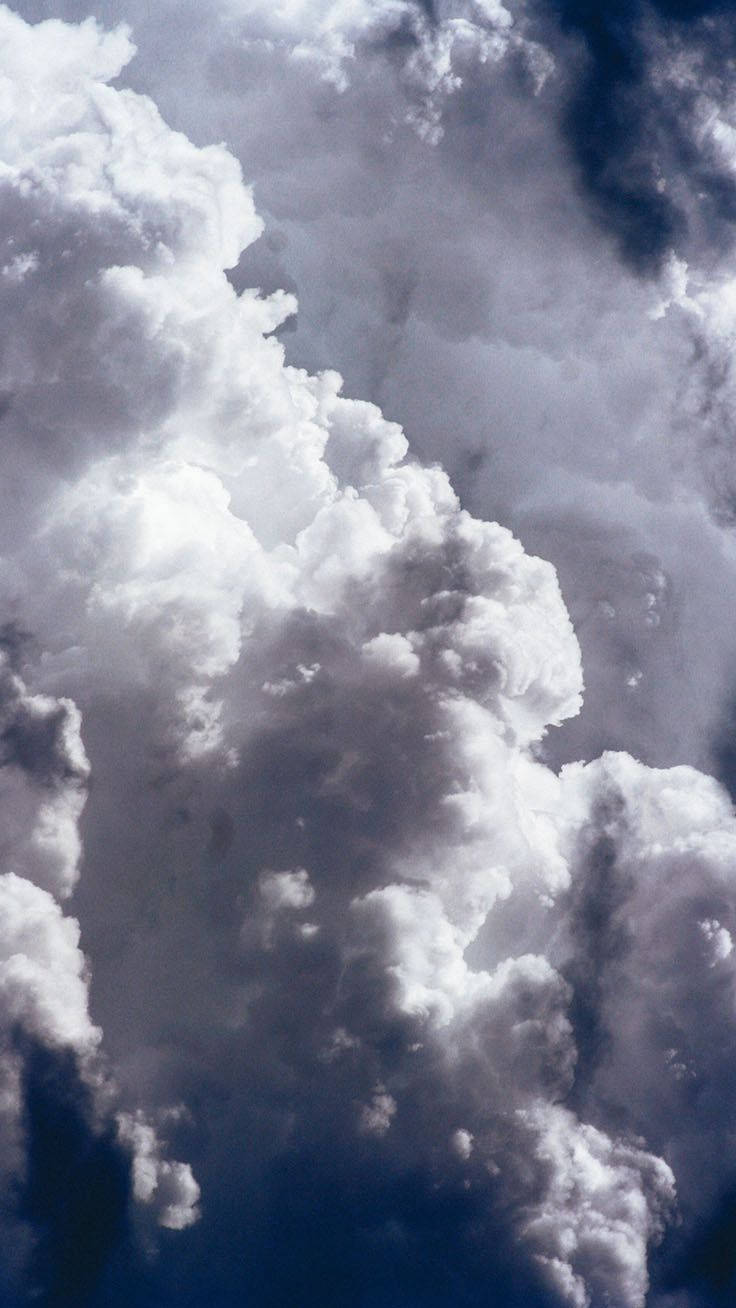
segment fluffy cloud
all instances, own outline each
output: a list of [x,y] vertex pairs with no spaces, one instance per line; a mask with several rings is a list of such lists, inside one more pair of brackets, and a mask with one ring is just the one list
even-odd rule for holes
[[[511,27],[470,6],[210,5],[206,19],[184,0],[156,12],[130,1],[95,6],[110,21],[125,13],[140,49],[125,78],[157,99],[169,119],[199,142],[226,139],[239,156],[268,225],[231,275],[236,286],[299,290],[300,310],[279,329],[289,361],[313,372],[338,366],[350,392],[371,399],[404,425],[415,453],[446,466],[466,508],[508,524],[529,548],[554,562],[580,639],[590,691],[583,713],[550,743],[555,763],[594,755],[613,743],[660,766],[682,761],[725,772],[717,737],[731,694],[733,579],[727,528],[729,403],[721,390],[725,354],[676,303],[683,262],[709,283],[714,249],[727,252],[727,226],[714,215],[728,198],[728,85],[719,71],[724,41],[719,19],[701,7],[676,21],[663,4],[664,25],[644,19],[635,5],[602,14],[598,38],[584,6],[508,5]],[[405,71],[416,53],[460,20],[507,43],[506,54],[483,62],[475,46],[457,46],[451,59],[460,84],[433,97],[443,135],[432,146],[406,122],[422,99]],[[340,92],[312,58],[291,57],[302,40],[321,46],[329,30],[354,47],[340,65],[349,85]],[[610,129],[595,135],[603,153],[582,192],[569,165],[597,111],[611,114]],[[637,258],[623,267],[619,255],[628,229],[641,254],[646,237],[663,285],[643,280]],[[83,16],[82,0],[26,1],[27,13]],[[654,240],[657,212],[687,215],[688,228]],[[644,609],[645,571],[663,575],[656,615]],[[703,179],[710,130],[720,125],[720,164]],[[530,41],[547,55],[543,86],[530,61]],[[172,47],[168,14],[174,10],[182,39]],[[649,315],[669,299],[671,308],[659,318]]]
[[[234,158],[222,147],[199,148],[168,128],[151,101],[112,84],[131,48],[125,31],[25,22],[0,9],[6,124],[0,136],[1,294],[16,327],[1,359],[7,441],[1,590],[17,672],[3,668],[1,802],[7,815],[0,897],[0,1013],[7,1035],[7,1133],[37,1239],[36,1279],[50,1302],[73,1302],[67,1249],[78,1247],[85,1213],[56,1188],[48,1123],[58,1111],[66,1166],[84,1188],[91,1157],[107,1186],[109,1227],[74,1294],[136,1305],[151,1299],[134,1232],[127,1274],[114,1271],[131,1193],[168,1230],[193,1229],[160,1251],[156,1301],[234,1302],[247,1291],[255,1302],[482,1303],[492,1283],[510,1305],[643,1308],[654,1255],[655,1283],[695,1304],[694,1247],[726,1201],[733,1163],[731,1101],[735,817],[718,783],[688,767],[660,772],[617,752],[555,772],[544,763],[547,730],[576,717],[582,698],[580,650],[551,565],[526,553],[509,530],[468,513],[441,468],[412,461],[403,432],[375,404],[343,397],[338,375],[289,365],[277,330],[296,308],[291,295],[236,289],[225,274],[262,229]],[[448,6],[432,19],[416,5],[361,6],[294,6],[229,10],[247,56],[309,67],[336,97],[364,94],[371,49],[400,51],[396,98],[417,75],[424,127],[454,83],[466,38],[476,64],[511,51],[513,27],[500,5]],[[657,557],[634,550],[626,569],[617,544],[608,588],[581,598],[602,615],[614,591],[630,641],[632,690],[650,651],[641,633],[668,629],[672,587]],[[701,505],[668,510],[670,472],[655,477],[640,449],[636,478],[642,501],[617,528],[634,538],[651,494],[664,500],[662,537],[708,519]],[[444,341],[486,333],[443,314],[435,285],[419,296],[416,318]],[[683,281],[673,276],[658,319],[641,292],[641,333],[668,327]],[[91,1005],[78,928],[56,902],[74,888],[84,835],[84,872],[73,901],[93,970]],[[611,467],[601,440],[590,453],[590,485]],[[168,1161],[168,1137],[192,1162]],[[110,1071],[99,1061],[100,1023]],[[622,301],[615,323],[636,317]]]
[[77,825],[84,803],[89,767],[80,736],[80,715],[72,700],[29,694],[19,677],[12,672],[6,654],[0,665],[2,692],[2,771],[0,775],[0,800],[5,814],[2,847],[4,871],[21,877],[60,897],[68,896],[76,882],[81,851]]
[[339,0],[326,0],[322,3],[283,3],[268,7],[231,0],[224,8],[230,21],[244,33],[243,48],[275,62],[280,58],[311,65],[320,79],[342,94],[349,88],[353,68],[362,51],[395,49],[399,56],[400,77],[409,101],[405,118],[425,140],[434,143],[441,137],[444,100],[462,85],[462,69],[467,62],[496,63],[512,48],[521,48],[542,78],[547,68],[542,48],[527,43],[515,29],[512,13],[497,0],[448,0],[429,8],[412,0],[381,0],[377,3],[343,3]]
[[161,1157],[161,1144],[153,1128],[138,1113],[134,1116],[122,1113],[119,1120],[121,1138],[130,1145],[133,1153],[133,1191],[135,1198],[145,1204],[156,1203],[159,1225],[172,1230],[181,1230],[193,1224],[198,1218],[197,1203],[200,1196],[200,1190],[187,1164],[167,1161]]

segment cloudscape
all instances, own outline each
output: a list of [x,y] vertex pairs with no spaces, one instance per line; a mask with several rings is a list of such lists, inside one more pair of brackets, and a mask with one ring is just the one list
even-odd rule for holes
[[728,0],[505,0],[20,0],[0,7],[0,847],[0,1308],[730,1308],[736,1294],[736,454],[736,13]]

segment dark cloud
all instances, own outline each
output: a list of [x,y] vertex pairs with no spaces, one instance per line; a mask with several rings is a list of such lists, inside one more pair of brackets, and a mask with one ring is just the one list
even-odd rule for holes
[[736,1194],[730,1189],[718,1196],[711,1210],[700,1219],[686,1238],[674,1234],[665,1245],[654,1266],[655,1288],[667,1304],[667,1295],[685,1292],[688,1304],[692,1303],[695,1308],[721,1308],[732,1301],[736,1279],[736,1263],[734,1259],[734,1245],[736,1238]]
[[48,1049],[37,1041],[22,1039],[23,1070],[22,1075],[23,1121],[27,1137],[27,1171],[18,1200],[18,1215],[34,1229],[34,1247],[28,1277],[30,1298],[47,1308],[78,1308],[99,1301],[109,1263],[131,1257],[128,1208],[131,1200],[131,1160],[118,1141],[113,1127],[95,1125],[95,1108],[90,1090],[81,1077],[73,1053]]
[[43,716],[21,704],[10,722],[4,725],[0,737],[0,766],[17,765],[43,784],[75,778],[78,774],[70,764],[64,736],[64,729],[68,711],[62,706],[55,707],[51,712]]
[[[725,99],[734,42],[731,6],[721,0],[682,3],[665,0],[591,5],[572,0],[543,5],[565,34],[574,37],[582,47],[568,65],[570,84],[563,125],[598,221],[615,236],[624,257],[638,272],[656,272],[671,249],[688,248],[689,239],[711,239],[730,247],[736,208],[736,184],[728,168],[695,137],[697,94],[716,88]],[[667,60],[684,48],[699,64],[702,81],[693,86],[667,74]]]
[[611,1038],[603,1017],[603,999],[607,973],[612,962],[621,962],[627,951],[627,930],[618,911],[632,890],[616,866],[617,854],[615,841],[610,834],[600,834],[600,828],[587,858],[587,875],[575,888],[570,914],[570,929],[575,945],[574,959],[563,972],[573,989],[570,1011],[578,1056],[572,1103],[584,1102],[586,1090],[598,1064],[605,1054]]
[[713,749],[716,768],[716,773],[728,790],[732,798],[736,798],[736,706],[732,706],[730,711],[725,710],[719,723]]
[[324,1155],[305,1153],[283,1160],[268,1181],[268,1222],[263,1273],[254,1286],[260,1303],[273,1308],[294,1296],[308,1306],[324,1303],[336,1308],[347,1300],[371,1308],[412,1308],[421,1304],[437,1308],[450,1302],[472,1308],[487,1304],[490,1294],[510,1308],[552,1308],[556,1298],[527,1265],[521,1264],[515,1240],[499,1218],[489,1221],[489,1181],[465,1189],[462,1178],[438,1177],[418,1171],[393,1175],[390,1154],[383,1156],[380,1179],[374,1167],[353,1155],[324,1162]]

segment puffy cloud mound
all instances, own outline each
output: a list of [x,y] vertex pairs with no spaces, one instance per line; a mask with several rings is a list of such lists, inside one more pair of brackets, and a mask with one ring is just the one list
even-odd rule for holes
[[347,89],[357,56],[364,51],[394,51],[398,56],[401,80],[408,95],[406,117],[424,139],[435,144],[442,134],[443,101],[462,85],[463,70],[470,62],[496,63],[512,49],[520,49],[541,80],[552,64],[542,48],[528,41],[516,30],[513,14],[498,0],[445,0],[429,5],[413,0],[364,0],[346,5],[339,0],[322,0],[318,3],[279,3],[269,6],[242,4],[240,0],[229,0],[225,7],[232,22],[245,30],[245,49],[257,50],[261,57],[280,57],[312,66],[321,79],[343,92]]
[[[7,476],[0,489],[1,590],[17,671],[3,667],[1,796],[6,867],[0,882],[0,1008],[7,1058],[2,1062],[13,1173],[25,1178],[25,1215],[38,1228],[36,1269],[50,1302],[80,1302],[107,1268],[106,1303],[151,1302],[149,1272],[135,1255],[113,1277],[130,1192],[172,1231],[197,1226],[159,1260],[154,1298],[167,1306],[191,1283],[197,1302],[293,1303],[482,1304],[492,1284],[508,1304],[643,1308],[649,1285],[648,1256],[679,1207],[681,1248],[712,1218],[730,1185],[733,1096],[710,1098],[731,1073],[735,819],[719,786],[690,769],[659,773],[618,754],[556,774],[539,760],[544,732],[579,711],[582,683],[578,645],[551,565],[528,555],[508,530],[466,513],[442,470],[411,461],[402,431],[371,404],[342,397],[340,377],[288,367],[276,330],[295,305],[288,294],[236,293],[224,272],[262,229],[234,159],[221,147],[199,149],[166,126],[151,101],[111,85],[131,50],[128,34],[50,22],[32,26],[0,8],[3,121],[0,130],[0,295],[13,326],[0,357]],[[409,27],[413,61],[474,23],[495,50],[509,19],[500,5],[446,6],[435,22],[403,2],[370,8],[326,5],[315,41],[301,5],[275,6],[261,39],[290,42],[289,57],[317,59],[339,80],[352,41]],[[81,1284],[67,1266],[85,1213],[53,1184],[52,1109],[72,1175],[103,1155],[110,1219]],[[78,929],[56,902],[75,887],[82,802],[92,776],[83,824],[85,871],[74,902],[94,969],[91,1021]],[[165,1135],[185,1142],[196,1171],[165,1157]],[[94,1056],[102,1026],[118,1097]]]
[[0,774],[0,800],[5,814],[2,841],[4,871],[15,874],[63,898],[69,895],[76,881],[81,850],[77,825],[84,803],[89,767],[80,736],[80,714],[72,701],[41,695],[29,695],[21,680],[12,671],[6,654],[0,662],[2,767]]
[[[68,1280],[70,1301],[94,1289],[101,1266],[117,1244],[124,1226],[130,1166],[138,1173],[141,1158],[157,1151],[157,1166],[172,1196],[158,1218],[162,1225],[181,1227],[194,1219],[197,1189],[187,1165],[164,1161],[153,1127],[141,1124],[138,1138],[117,1129],[110,1115],[117,1091],[98,1052],[102,1032],[89,1015],[87,962],[81,950],[79,922],[63,913],[60,902],[74,890],[82,848],[78,825],[86,798],[89,766],[80,735],[80,715],[71,699],[29,693],[4,652],[0,669],[2,868],[0,875],[0,1137],[3,1142],[3,1238],[15,1252],[4,1263],[4,1292],[15,1294],[25,1278],[51,1302]],[[68,1174],[68,1189],[58,1190],[61,1167]],[[100,1212],[93,1218],[85,1203],[100,1203]],[[87,1200],[80,1200],[77,1190],[89,1188]],[[96,1236],[84,1233],[91,1220]]]

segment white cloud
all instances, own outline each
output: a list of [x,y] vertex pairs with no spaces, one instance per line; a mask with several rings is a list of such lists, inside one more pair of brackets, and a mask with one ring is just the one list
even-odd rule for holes
[[360,1129],[365,1132],[380,1137],[384,1136],[388,1131],[397,1109],[396,1103],[392,1096],[386,1093],[382,1086],[378,1086],[375,1090],[370,1104],[364,1105],[361,1110],[360,1117]]
[[197,1205],[200,1197],[200,1189],[193,1177],[189,1164],[168,1161],[161,1157],[161,1144],[154,1130],[139,1113],[133,1116],[123,1113],[117,1118],[121,1137],[131,1147],[133,1155],[133,1186],[136,1199],[155,1208],[159,1225],[172,1230],[183,1230],[195,1223],[199,1216]]
[[646,1258],[648,1242],[660,1236],[674,1198],[674,1179],[668,1165],[631,1145],[615,1143],[591,1125],[580,1126],[565,1109],[545,1106],[524,1111],[524,1118],[540,1131],[539,1156],[551,1165],[551,1185],[543,1203],[529,1215],[526,1233],[540,1250],[538,1257],[549,1270],[567,1302],[577,1308],[613,1299],[627,1308],[643,1308],[647,1292]]
[[718,962],[723,961],[729,957],[733,949],[733,942],[730,932],[715,919],[705,919],[698,924],[705,938],[712,947],[712,959],[711,966],[715,966]]
[[470,1158],[473,1148],[473,1135],[463,1128],[459,1128],[452,1133],[450,1139],[451,1147],[460,1159],[464,1161]]
[[100,1033],[93,1025],[88,1014],[85,964],[79,945],[79,926],[73,919],[63,917],[60,909],[49,894],[13,873],[6,873],[0,882],[0,935],[2,958],[0,965],[0,992],[2,996],[2,1018],[7,1027],[17,1023],[40,1039],[56,1044],[68,1044],[82,1050],[91,1048],[97,1043]]
[[[700,1215],[732,1164],[732,1096],[688,1122],[686,1084],[732,1078],[733,866],[736,826],[725,792],[690,767],[660,773],[620,752],[555,773],[540,760],[545,732],[579,712],[582,686],[580,651],[552,566],[527,554],[511,532],[465,511],[444,472],[409,460],[404,433],[374,405],[342,397],[339,376],[290,367],[274,330],[294,306],[289,296],[237,295],[223,273],[262,229],[235,160],[221,147],[200,149],[167,128],[150,101],[108,85],[130,51],[128,36],[53,24],[30,28],[0,9],[2,92],[10,119],[0,134],[5,298],[19,325],[1,360],[11,472],[0,499],[7,516],[0,596],[29,642],[18,654],[25,677],[4,676],[0,922],[0,1018],[91,1063],[101,1035],[91,1019],[79,929],[54,900],[73,889],[81,851],[78,825],[89,775],[77,703],[93,771],[86,830],[90,893],[78,892],[123,1099],[119,1137],[132,1152],[134,1192],[165,1228],[182,1229],[197,1219],[200,1190],[188,1164],[167,1160],[151,1109],[191,1088],[207,1119],[200,1149],[216,1207],[242,1236],[242,1212],[267,1201],[280,1164],[304,1147],[310,1159],[358,1158],[375,1190],[385,1182],[374,1157],[390,1159],[390,1178],[420,1176],[429,1196],[445,1194],[448,1141],[489,1227],[509,1223],[520,1269],[541,1266],[560,1302],[642,1308],[648,1285],[647,1252],[663,1231],[677,1183]],[[500,57],[514,34],[507,11],[494,3],[444,6],[436,30],[399,0],[379,7],[323,5],[313,34],[314,6],[246,7],[252,40],[318,67],[339,88],[359,43],[379,42],[409,15],[414,46],[399,75],[419,88],[417,113],[432,136],[436,103],[455,89],[466,44],[480,60]],[[650,632],[666,626],[670,593],[664,569],[647,555],[593,599],[599,614]],[[590,456],[604,483],[617,475],[600,440]],[[419,319],[453,334],[429,292]],[[385,1210],[401,1229],[401,1185],[386,1187]],[[666,289],[673,307],[688,289],[678,264]]]
[[270,910],[291,909],[301,910],[312,905],[315,899],[315,891],[310,881],[308,872],[304,868],[291,871],[263,873],[260,879],[260,888],[261,894]]
[[310,66],[319,78],[343,94],[347,90],[361,47],[379,47],[401,32],[408,50],[403,62],[402,77],[412,101],[406,117],[424,140],[434,143],[442,137],[442,101],[462,84],[463,61],[469,59],[482,63],[499,61],[512,45],[526,49],[526,43],[515,33],[513,15],[497,0],[444,0],[432,22],[423,7],[408,0],[303,0],[273,4],[227,0],[231,19],[245,31],[245,49],[258,51],[262,56],[284,55],[290,60]]

